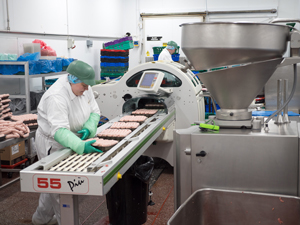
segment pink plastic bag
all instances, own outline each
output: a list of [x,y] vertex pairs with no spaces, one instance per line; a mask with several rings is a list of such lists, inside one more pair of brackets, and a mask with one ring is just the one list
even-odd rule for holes
[[44,41],[36,39],[32,42],[35,43],[40,43],[41,49],[41,56],[57,56],[56,51],[49,46],[47,46],[47,45]]
[[41,40],[36,39],[31,43],[40,43],[40,48],[42,49],[45,45],[46,47],[46,43],[45,42]]

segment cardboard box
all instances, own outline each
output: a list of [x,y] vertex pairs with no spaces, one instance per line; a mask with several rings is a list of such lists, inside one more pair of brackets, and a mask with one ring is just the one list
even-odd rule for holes
[[12,165],[14,161],[14,159],[18,158],[25,155],[25,141],[22,141],[18,143],[10,146],[8,146],[2,149],[0,149],[0,155],[1,161],[7,161],[11,162],[8,164]]

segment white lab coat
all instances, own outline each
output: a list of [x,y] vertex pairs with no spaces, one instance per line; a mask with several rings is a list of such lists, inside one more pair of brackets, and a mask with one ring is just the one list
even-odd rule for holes
[[[100,114],[99,108],[95,100],[91,87],[89,86],[88,90],[84,92],[82,96],[76,96],[72,91],[71,86],[66,75],[58,79],[45,93],[42,97],[37,109],[38,113],[38,129],[36,133],[36,146],[38,158],[39,160],[63,147],[53,139],[56,131],[61,128],[65,128],[75,133],[83,128],[84,123],[89,119],[90,113],[95,113]],[[45,224],[53,218],[54,212],[59,223],[60,223],[60,217],[59,194],[47,194],[41,193],[39,201],[39,205],[33,217],[33,221],[37,221],[41,224]]]
[[158,58],[158,60],[171,61],[173,61],[172,57],[169,51],[165,48],[164,48],[160,54]]

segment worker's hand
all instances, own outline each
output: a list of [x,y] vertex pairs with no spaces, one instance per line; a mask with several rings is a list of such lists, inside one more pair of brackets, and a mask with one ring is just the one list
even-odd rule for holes
[[102,153],[102,151],[92,146],[92,144],[96,142],[96,140],[91,140],[93,141],[89,141],[85,142],[84,151],[83,153],[87,153],[85,154],[91,153],[98,152]]
[[76,133],[82,134],[81,140],[86,140],[90,135],[90,131],[87,129],[85,128],[81,130]]

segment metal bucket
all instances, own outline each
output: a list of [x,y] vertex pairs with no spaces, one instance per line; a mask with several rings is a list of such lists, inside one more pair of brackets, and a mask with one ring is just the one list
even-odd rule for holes
[[291,196],[260,193],[223,190],[211,189],[200,189],[191,195],[178,209],[170,219],[167,224],[170,225],[181,225],[185,224],[192,225],[241,225],[266,224],[270,225],[277,224],[288,224],[293,225],[300,224],[300,198]]
[[181,47],[186,56],[196,70],[201,70],[215,68],[217,67],[252,62],[268,60],[268,59],[281,58],[286,50],[290,32],[290,27],[285,25],[272,24],[266,23],[256,23],[238,22],[234,23],[226,22],[207,22],[203,23],[188,23],[180,25],[182,29]]

